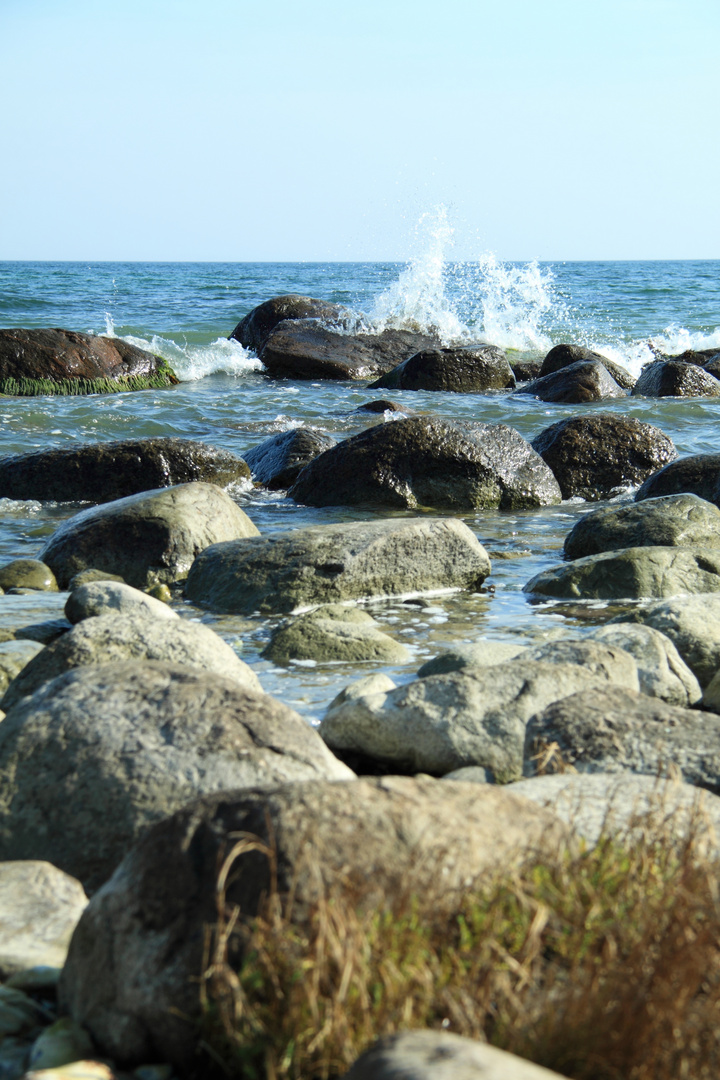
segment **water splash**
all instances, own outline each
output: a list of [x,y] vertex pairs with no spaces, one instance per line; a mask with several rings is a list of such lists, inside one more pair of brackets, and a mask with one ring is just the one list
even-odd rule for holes
[[111,313],[107,312],[104,313],[105,323],[105,336],[112,338],[116,337],[114,321]]
[[166,359],[181,381],[197,381],[215,373],[222,373],[237,377],[262,369],[262,363],[235,340],[222,337],[207,345],[181,345],[169,339],[156,335],[150,340],[129,335],[123,338],[130,343]]

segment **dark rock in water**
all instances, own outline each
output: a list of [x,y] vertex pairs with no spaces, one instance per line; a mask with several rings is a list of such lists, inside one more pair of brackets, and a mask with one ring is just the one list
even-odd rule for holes
[[403,413],[407,415],[413,415],[414,411],[387,399],[378,399],[380,400],[371,401],[357,407],[353,412],[358,413],[365,412],[375,414],[381,414],[385,412],[394,412]]
[[165,387],[177,383],[178,379],[164,359],[138,348],[119,338],[97,336],[61,329],[16,329],[0,329],[0,394],[26,396],[45,394],[78,395]]
[[482,392],[492,389],[511,389],[515,387],[515,378],[504,351],[487,343],[472,346],[430,349],[416,353],[370,385],[370,389],[387,388],[391,389],[466,392]]
[[641,546],[720,546],[720,511],[718,507],[692,494],[679,494],[650,499],[620,507],[607,507],[589,514],[580,519],[565,539],[564,558],[572,560],[602,552]]
[[670,361],[677,361],[687,363],[692,363],[702,367],[706,367],[708,363],[720,357],[720,350],[717,346],[706,349],[699,350],[689,349],[679,354],[665,354],[651,343],[649,343],[650,349],[657,360]]
[[288,294],[268,300],[252,309],[235,328],[229,338],[239,341],[244,347],[259,353],[268,336],[280,322],[288,320],[311,319],[326,322],[336,322],[353,315],[348,309],[337,304],[297,294]]
[[574,404],[614,397],[625,397],[626,393],[609,373],[604,364],[598,361],[580,361],[536,380],[517,389],[515,393],[532,395],[543,401]]
[[317,458],[303,470],[288,494],[297,502],[315,506],[360,505],[405,508],[429,507],[459,510],[487,507],[522,509],[560,502],[560,489],[547,464],[518,433],[507,425],[452,421],[420,416],[374,427],[340,443]]
[[541,362],[536,360],[511,360],[510,365],[517,382],[528,382],[536,379],[540,376],[541,366]]
[[667,495],[683,493],[692,493],[708,501],[720,505],[720,453],[709,453],[692,455],[672,462],[646,479],[635,495],[636,501]]
[[42,451],[0,459],[0,497],[64,502],[84,501],[103,503],[144,491],[196,481],[202,481],[224,486],[233,481],[250,479],[250,470],[243,460],[230,453],[196,441],[177,438],[153,438],[82,445]]
[[283,489],[290,487],[304,467],[323,452],[335,445],[335,440],[330,436],[302,427],[273,436],[246,453],[244,459],[249,467],[255,480],[272,490]]
[[548,375],[578,362],[598,362],[602,364],[622,389],[631,389],[634,385],[636,380],[627,369],[602,355],[584,347],[571,344],[559,344],[549,351],[543,361],[540,372],[540,376]]
[[416,352],[437,346],[437,340],[430,336],[405,330],[388,329],[378,333],[341,333],[324,327],[315,320],[288,320],[276,326],[265,342],[259,354],[266,369],[272,376],[299,379],[373,379],[388,371]]
[[720,396],[720,381],[711,374],[695,364],[676,361],[655,361],[644,368],[632,391],[633,396],[661,397],[666,396],[692,397],[697,396]]
[[610,496],[616,489],[636,485],[677,456],[673,441],[655,426],[634,419],[599,413],[565,419],[547,427],[530,443],[552,470],[561,487],[563,498],[578,496],[591,500]]
[[720,356],[718,356],[703,365],[703,369],[715,378],[720,380]]

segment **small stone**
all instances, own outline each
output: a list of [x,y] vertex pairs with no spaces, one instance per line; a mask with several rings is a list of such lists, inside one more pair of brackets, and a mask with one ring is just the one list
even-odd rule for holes
[[29,1068],[36,1070],[44,1070],[53,1069],[85,1059],[92,1055],[94,1051],[93,1042],[85,1029],[68,1017],[64,1017],[47,1027],[36,1039],[30,1051]]
[[98,1061],[87,1060],[73,1062],[56,1068],[34,1070],[27,1073],[23,1080],[116,1080],[116,1075],[110,1067]]
[[97,581],[111,581],[125,583],[123,578],[119,575],[113,574],[94,568],[89,568],[74,575],[70,580],[68,584],[68,590],[72,592],[86,584]]
[[58,583],[51,569],[44,563],[38,560],[22,558],[11,561],[0,568],[0,585],[6,592],[11,589],[22,588],[41,591],[58,592]]
[[369,614],[361,609],[336,604],[327,605],[288,621],[274,631],[271,641],[262,653],[263,657],[277,663],[287,663],[294,659],[312,659],[322,662],[344,661],[349,662],[373,661],[387,663],[405,663],[410,657],[404,646],[380,630],[379,626]]
[[172,593],[168,585],[160,583],[147,590],[147,595],[160,601],[165,604],[169,604],[172,600]]

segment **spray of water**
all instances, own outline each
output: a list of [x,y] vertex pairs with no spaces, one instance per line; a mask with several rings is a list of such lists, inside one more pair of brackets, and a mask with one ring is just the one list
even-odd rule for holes
[[155,335],[151,340],[127,335],[125,340],[141,348],[166,359],[181,381],[196,381],[215,373],[222,373],[237,377],[262,368],[261,361],[247,351],[234,339],[220,338],[208,345],[181,345],[171,340]]

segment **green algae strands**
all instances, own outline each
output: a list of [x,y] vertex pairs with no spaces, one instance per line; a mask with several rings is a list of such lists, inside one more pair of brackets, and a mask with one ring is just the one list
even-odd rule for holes
[[66,379],[58,380],[48,379],[12,378],[0,379],[0,395],[29,397],[42,395],[65,396],[81,396],[95,394],[103,394],[164,388],[178,384],[179,380],[169,366],[164,365],[153,374],[122,377],[115,379]]

